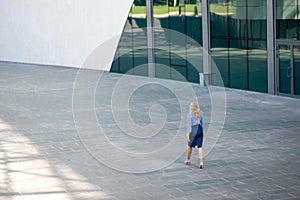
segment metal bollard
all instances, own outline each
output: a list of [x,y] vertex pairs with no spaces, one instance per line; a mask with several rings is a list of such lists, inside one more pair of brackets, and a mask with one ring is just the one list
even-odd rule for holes
[[204,74],[203,73],[199,73],[199,81],[200,87],[204,87]]

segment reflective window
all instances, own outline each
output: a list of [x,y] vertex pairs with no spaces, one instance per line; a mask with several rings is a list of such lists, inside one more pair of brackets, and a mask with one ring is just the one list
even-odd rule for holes
[[[153,9],[154,13],[154,36],[155,48],[156,70],[156,77],[180,80],[187,80],[193,82],[199,82],[199,75],[197,70],[201,70],[202,62],[202,52],[193,45],[191,44],[202,44],[202,27],[201,8],[201,4],[199,0],[180,0],[176,1],[162,0],[154,0],[154,5]],[[192,61],[192,63],[188,61]]]
[[279,67],[279,92],[281,93],[285,93],[290,94],[291,92],[291,81],[290,77],[291,73],[290,69],[290,61],[291,57],[290,46],[288,45],[279,45],[278,49]]
[[[153,0],[153,7],[154,44],[155,66],[156,77],[178,80],[187,80],[193,82],[199,82],[199,71],[202,70],[202,51],[199,47],[202,43],[202,28],[201,5],[200,0]],[[147,63],[148,59],[147,54],[147,31],[145,28],[147,24],[146,17],[146,0],[135,0],[128,17],[127,22],[120,40],[111,69],[112,72],[127,73],[147,76],[148,72]]]
[[300,18],[299,10],[300,6],[300,0],[276,0],[276,29],[277,39],[294,39],[299,40]]
[[294,75],[294,94],[299,95],[300,95],[300,47],[298,46],[296,47],[294,47],[294,58],[293,62],[294,68],[294,73],[293,71]]
[[263,92],[267,92],[267,45],[266,41],[267,37],[266,14],[267,11],[266,0],[222,0],[224,1],[210,0],[211,46],[211,52],[213,63],[216,67],[213,72],[214,74],[216,69],[218,69],[224,82],[224,86],[235,88],[258,91]]
[[148,74],[147,64],[148,60],[147,49],[147,35],[144,29],[147,27],[146,18],[146,0],[135,0],[132,6],[128,17],[121,37],[118,46],[113,63],[112,62],[111,72],[125,73],[139,75],[147,76]]
[[[202,43],[202,25],[201,0],[153,0],[153,16],[146,16],[146,0],[135,0],[128,17],[127,22],[116,52],[114,61],[112,65],[111,72],[128,73],[147,76],[148,74],[147,32],[145,28],[147,25],[146,17],[152,17],[154,29],[154,45],[155,67],[156,77],[179,80],[186,80],[199,83],[199,72],[202,72],[202,51],[199,47]],[[225,86],[229,87],[263,92],[267,92],[267,21],[266,17],[267,9],[267,0],[210,0],[209,8],[210,14],[210,21],[211,53],[213,62],[212,73],[212,80],[213,84],[217,84],[215,77],[216,73],[220,72],[222,78]],[[299,38],[299,5],[297,0],[297,4],[290,5],[290,0],[278,0],[277,11],[283,10],[277,14],[277,37],[285,37]]]

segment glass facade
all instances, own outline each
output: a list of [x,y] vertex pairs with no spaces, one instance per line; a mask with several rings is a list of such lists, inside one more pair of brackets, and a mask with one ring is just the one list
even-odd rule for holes
[[300,40],[299,36],[300,26],[299,27],[300,19],[300,15],[299,11],[300,7],[300,0],[276,0],[276,33],[277,39],[289,39]]
[[[262,92],[268,92],[267,21],[268,0],[208,0],[209,12],[209,52],[212,59],[211,76],[213,85],[218,83],[213,74],[220,73],[226,87]],[[199,82],[199,72],[203,72],[203,56],[201,47],[203,43],[202,28],[202,0],[153,0],[153,15],[149,16],[153,21],[155,69],[155,76],[159,78]],[[146,0],[135,0],[130,12],[115,55],[111,70],[112,72],[125,73],[148,76],[147,28],[146,7]],[[276,0],[274,10],[277,19],[273,19],[276,24],[276,39],[299,40],[300,26],[299,0]],[[276,79],[282,90],[288,90],[289,86],[285,86],[289,81],[280,81],[280,69],[276,69],[279,73]],[[294,61],[293,76],[299,75],[297,66],[300,58],[293,56]],[[294,82],[293,89],[299,93],[299,77],[295,77],[291,82]],[[300,55],[298,46],[293,49],[293,55]],[[281,53],[286,50],[281,47]]]
[[225,86],[235,88],[263,92],[267,92],[267,41],[266,32],[267,34],[266,0],[261,0],[257,1],[253,0],[229,0],[225,1],[210,1],[210,10],[211,44],[211,52],[212,58],[221,74]]
[[300,35],[300,15],[299,11],[300,7],[300,0],[276,0],[276,23],[277,55],[278,87],[278,91],[280,94],[293,95],[300,95],[300,72],[299,74],[300,68]]
[[147,28],[146,17],[146,1],[136,1],[137,6],[132,6],[131,10],[128,17],[119,43],[111,69],[112,72],[125,73],[139,75],[148,76],[148,71],[146,65],[148,61],[147,56],[147,49],[143,47],[147,47],[147,35],[143,28]]
[[[176,1],[164,0],[153,0],[153,19],[154,41],[155,71],[155,77],[162,78],[194,82],[199,82],[199,78],[198,71],[202,71],[202,54],[198,47],[202,44],[202,28],[201,5],[200,0],[194,0],[184,1],[180,0]],[[148,76],[147,65],[148,60],[147,55],[147,44],[146,0],[135,0],[131,10],[119,44],[111,70],[113,72],[135,74]],[[123,49],[128,53],[121,53]]]
[[294,47],[293,52],[294,55],[293,60],[293,64],[294,70],[293,75],[294,77],[293,82],[294,88],[293,86],[295,96],[296,95],[300,95],[300,47],[298,46],[296,47]]
[[289,72],[290,68],[290,46],[288,45],[278,45],[279,63],[279,92],[282,93],[291,93],[290,75],[288,75],[286,74],[291,72]]

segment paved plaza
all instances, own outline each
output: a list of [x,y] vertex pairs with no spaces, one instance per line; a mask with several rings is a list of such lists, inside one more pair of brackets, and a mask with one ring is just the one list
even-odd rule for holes
[[[197,84],[168,80],[79,69],[0,62],[0,200],[41,200],[48,199],[71,200],[92,199],[96,200],[107,199],[118,200],[151,199],[187,199],[215,200],[222,199],[246,199],[253,200],[300,199],[300,99],[277,96],[260,93],[217,87],[201,87]],[[195,100],[199,101],[205,120],[204,153],[204,169],[198,169],[199,162],[197,152],[193,152],[191,166],[185,166],[185,149],[186,119],[189,103]]]

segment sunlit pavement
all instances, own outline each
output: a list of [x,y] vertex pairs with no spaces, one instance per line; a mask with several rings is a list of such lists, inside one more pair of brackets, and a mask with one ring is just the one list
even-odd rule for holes
[[[217,96],[222,104],[225,96],[225,111],[220,104],[212,104],[211,93],[223,93],[220,88],[210,91],[196,84],[185,84],[180,82],[109,73],[100,74],[94,71],[42,66],[25,65],[2,62],[0,66],[0,200],[30,199],[189,199],[300,199],[300,99],[275,96],[259,93],[228,89],[221,96]],[[184,122],[188,109],[189,98],[185,97],[187,85],[195,92],[205,117],[206,129],[212,128],[209,134],[221,133],[214,135],[218,138],[204,140],[204,147],[206,151],[203,170],[198,169],[198,154],[193,152],[191,166],[183,165],[185,158],[185,127],[178,126],[182,119]],[[127,85],[120,81],[123,76],[128,87],[143,84],[131,93],[129,101],[125,98],[127,94],[121,86]],[[155,133],[150,136],[134,131],[134,127],[149,132],[149,123]],[[157,158],[151,154],[162,147],[167,156],[162,153]],[[179,95],[170,90],[170,84],[175,84]],[[118,107],[120,102],[127,102],[129,107]],[[212,113],[214,105],[217,111],[215,118]],[[180,101],[184,103],[186,107],[177,106]],[[214,122],[221,126],[215,129]],[[219,119],[223,114],[225,121]],[[182,134],[177,137],[177,132]]]

